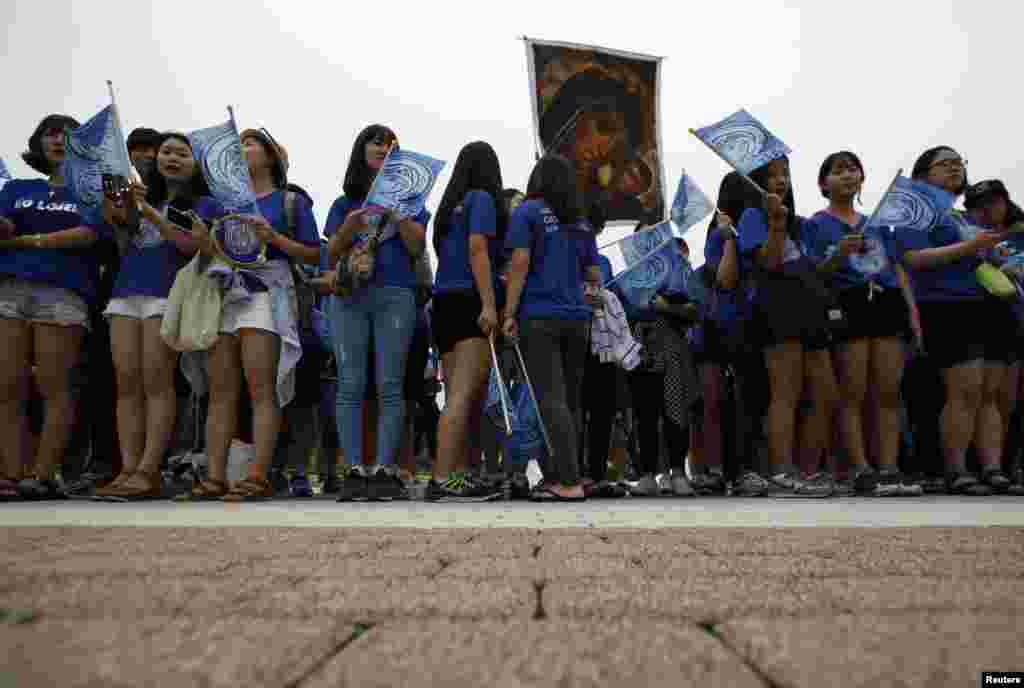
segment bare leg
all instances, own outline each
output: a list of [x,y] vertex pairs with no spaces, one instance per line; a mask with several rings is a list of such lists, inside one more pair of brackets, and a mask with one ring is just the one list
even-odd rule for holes
[[966,472],[966,451],[975,433],[976,421],[981,403],[983,382],[983,363],[978,359],[942,371],[946,390],[947,400],[940,417],[940,425],[946,471]]
[[439,423],[438,436],[438,453],[433,472],[435,480],[442,480],[461,463],[473,448],[479,453],[479,444],[473,430],[479,428],[480,412],[480,403],[486,391],[486,385],[490,367],[489,346],[486,339],[474,338],[459,341],[454,350],[444,357],[445,370],[449,373],[449,385],[446,391],[446,404]]
[[3,343],[0,353],[0,430],[4,439],[1,444],[3,457],[2,475],[12,479],[21,479],[25,467],[34,455],[28,419],[23,410],[23,404],[28,397],[31,383],[31,369],[32,333],[29,323],[20,320],[0,318],[0,339]]
[[170,444],[174,429],[177,410],[177,399],[174,384],[174,372],[178,354],[166,345],[160,336],[161,318],[150,318],[142,322],[142,330],[144,385],[146,400],[146,441],[140,469],[152,473],[158,471],[165,452]]
[[60,462],[74,425],[76,406],[70,386],[70,372],[80,356],[84,328],[77,326],[68,327],[36,323],[32,325],[37,366],[36,379],[46,404],[46,417],[35,461],[35,472],[41,478],[46,478]]
[[766,419],[769,451],[770,470],[775,474],[793,465],[795,418],[796,407],[802,392],[803,349],[799,341],[789,340],[764,351],[771,396]]
[[816,464],[809,470],[819,470],[821,457],[829,443],[832,418],[836,401],[836,386],[830,353],[826,350],[804,351],[804,373],[807,396],[811,402],[811,407],[801,420],[802,449],[809,456],[817,457]]
[[863,412],[868,384],[868,370],[872,352],[871,347],[872,341],[868,339],[858,339],[844,344],[839,353],[837,370],[839,381],[840,396],[838,414],[842,442],[848,454],[848,461],[855,472],[867,467]]
[[206,446],[210,479],[220,481],[226,480],[226,465],[229,448],[238,426],[238,404],[241,391],[241,375],[240,342],[237,336],[222,334],[208,353],[207,368],[209,388],[208,416],[206,426]]
[[249,468],[249,477],[260,480],[265,480],[272,461],[278,435],[280,431],[282,414],[276,397],[278,363],[280,355],[280,338],[275,334],[262,330],[244,329],[240,331],[241,357],[248,389],[253,406],[255,461]]
[[144,393],[142,323],[139,319],[115,315],[110,318],[111,348],[116,378],[117,400],[116,414],[122,457],[121,476],[126,477],[134,473],[138,467],[145,449],[147,405]]
[[870,385],[872,392],[870,397],[876,401],[875,411],[875,433],[878,449],[878,469],[885,471],[894,471],[898,469],[899,450],[901,426],[899,393],[904,363],[904,344],[899,338],[873,339],[871,345],[871,368]]
[[974,441],[982,471],[1001,468],[1003,442],[1006,424],[1001,412],[1008,366],[1004,363],[986,362],[984,368],[981,404],[978,414],[974,432]]

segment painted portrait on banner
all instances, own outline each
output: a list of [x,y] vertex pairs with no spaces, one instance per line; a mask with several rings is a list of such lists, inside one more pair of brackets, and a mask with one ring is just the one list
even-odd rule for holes
[[655,222],[664,218],[666,205],[657,116],[658,110],[660,59],[601,48],[526,39],[535,135],[540,153],[556,153],[568,158],[575,168],[578,187],[586,205],[601,201],[609,221],[634,222]]

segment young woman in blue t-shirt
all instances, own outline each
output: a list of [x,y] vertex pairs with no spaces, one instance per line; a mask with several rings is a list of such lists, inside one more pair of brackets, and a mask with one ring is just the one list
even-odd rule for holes
[[[75,420],[76,404],[72,394],[69,373],[79,358],[82,341],[90,323],[89,306],[96,296],[97,258],[91,247],[105,230],[84,225],[76,204],[65,187],[62,171],[65,129],[79,126],[71,117],[53,114],[43,119],[29,139],[29,150],[22,156],[26,163],[48,179],[18,179],[7,182],[0,192],[0,336],[5,352],[0,363],[0,434],[4,439],[5,463],[0,474],[0,492],[9,497],[16,493],[27,500],[62,497],[60,486],[50,478],[56,464],[60,463]],[[46,416],[39,445],[33,458],[27,417],[24,406],[33,376],[45,401]]]
[[110,321],[112,356],[116,373],[118,435],[123,458],[122,470],[113,483],[96,490],[96,496],[135,499],[159,497],[161,492],[160,464],[174,430],[177,400],[173,378],[178,355],[161,339],[160,332],[168,295],[178,271],[200,246],[191,231],[191,213],[198,199],[210,193],[184,134],[168,133],[156,140],[157,153],[155,166],[145,181],[147,186],[133,186],[138,215],[132,221],[126,209],[109,210],[107,219],[123,237],[120,243],[124,257],[105,314]]
[[795,214],[788,158],[782,157],[751,172],[751,178],[766,192],[762,207],[746,208],[738,223],[738,238],[741,261],[749,266],[754,287],[753,310],[749,332],[763,352],[769,380],[770,398],[767,413],[767,429],[770,463],[769,494],[827,497],[833,493],[834,485],[830,477],[815,466],[804,466],[809,475],[800,475],[795,458],[797,450],[815,458],[817,465],[829,440],[836,390],[829,348],[830,343],[828,294],[808,254],[808,222]]
[[508,217],[500,196],[503,187],[498,159],[492,147],[484,142],[473,142],[460,151],[434,220],[433,242],[438,263],[433,288],[432,326],[434,339],[447,377],[444,408],[438,428],[438,449],[433,468],[433,478],[427,488],[427,499],[467,496],[464,492],[476,493],[481,486],[466,483],[464,475],[467,448],[479,455],[480,416],[490,368],[490,348],[488,340],[498,333],[498,309],[503,300],[498,275],[498,259],[501,253]]
[[[992,490],[969,471],[966,460],[967,450],[974,439],[984,478],[995,476],[1000,464],[1001,430],[998,408],[991,403],[983,406],[984,362],[1000,360],[1005,354],[1006,333],[992,323],[986,293],[975,274],[983,255],[1006,237],[1003,233],[972,228],[965,219],[950,211],[938,217],[927,230],[896,227],[896,238],[905,263],[910,270],[919,310],[925,350],[930,366],[940,371],[945,394],[945,403],[941,410],[937,432],[940,438],[948,491],[956,494],[987,495]],[[927,150],[915,161],[912,178],[957,195],[967,188],[966,163],[954,149],[943,146]],[[910,403],[928,408],[931,400],[918,394]],[[919,433],[929,432],[929,424],[919,427]],[[985,427],[997,428],[995,436],[987,430],[980,432]],[[914,415],[935,416],[934,411]]]
[[[319,234],[310,201],[301,194],[287,190],[288,157],[285,149],[264,130],[245,130],[240,136],[260,214],[249,218],[257,238],[266,245],[265,263],[256,267],[237,268],[222,278],[227,281],[218,340],[207,353],[206,367],[210,393],[206,430],[209,478],[192,490],[193,498],[232,501],[266,500],[273,495],[268,475],[282,422],[282,409],[294,399],[296,366],[301,355],[291,262],[314,265],[319,261]],[[243,376],[252,406],[252,421],[255,456],[245,479],[227,487],[226,466],[229,447],[239,428],[239,405]],[[208,198],[201,201],[196,212],[210,221],[226,215],[220,205]],[[203,250],[216,255],[208,236],[203,241]]]
[[[416,321],[416,281],[414,262],[425,249],[425,227],[430,215],[424,210],[415,217],[388,218],[361,208],[375,178],[396,138],[391,129],[373,124],[362,131],[354,142],[344,181],[344,194],[333,203],[324,229],[328,240],[328,264],[335,267],[342,259],[363,277],[332,298],[330,318],[334,329],[335,360],[338,366],[338,422],[340,443],[351,468],[340,488],[339,501],[400,499],[406,496],[395,464],[402,439],[404,407],[403,379]],[[361,413],[367,385],[367,363],[372,342],[379,410],[376,460],[378,466],[362,469],[363,439]]]
[[854,208],[865,178],[863,165],[854,153],[843,151],[828,156],[819,169],[818,186],[830,205],[811,218],[810,251],[823,278],[829,280],[846,323],[837,333],[835,359],[840,391],[837,417],[841,440],[847,451],[854,491],[860,494],[879,496],[911,496],[921,494],[920,486],[911,484],[900,475],[898,463],[901,425],[899,391],[905,359],[905,341],[913,331],[911,312],[912,296],[905,271],[896,259],[892,233],[888,227],[862,227],[868,219]]
[[584,280],[598,289],[601,277],[593,242],[579,241],[575,235],[581,215],[573,171],[567,160],[557,156],[546,156],[536,164],[529,181],[526,201],[513,212],[505,248],[511,254],[507,275],[507,298],[502,317],[504,335],[514,340],[522,336],[522,351],[553,450],[544,465],[545,480],[534,493],[535,500],[576,501],[585,498],[579,482],[579,465],[577,448],[579,423],[579,396],[586,355],[586,328],[593,310],[584,298]]

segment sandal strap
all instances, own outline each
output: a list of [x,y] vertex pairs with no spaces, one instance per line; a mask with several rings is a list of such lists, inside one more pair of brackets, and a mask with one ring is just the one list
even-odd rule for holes
[[227,494],[246,496],[253,496],[260,495],[268,491],[270,487],[270,482],[265,479],[260,479],[248,477],[234,484]]
[[228,486],[227,481],[206,478],[201,481],[192,490],[193,495],[202,497],[209,496],[220,496],[228,493]]

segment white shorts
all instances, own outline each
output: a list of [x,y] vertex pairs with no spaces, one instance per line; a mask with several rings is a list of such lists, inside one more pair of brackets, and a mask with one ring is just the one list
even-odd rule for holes
[[88,330],[90,326],[89,309],[84,300],[72,290],[17,278],[0,279],[0,317],[48,325],[71,326],[81,326]]
[[270,292],[254,292],[247,300],[234,302],[223,306],[220,329],[220,334],[235,334],[242,329],[256,329],[276,332],[273,319]]
[[104,312],[104,317],[121,316],[141,320],[163,316],[166,309],[168,300],[164,298],[140,295],[133,296],[112,298]]

